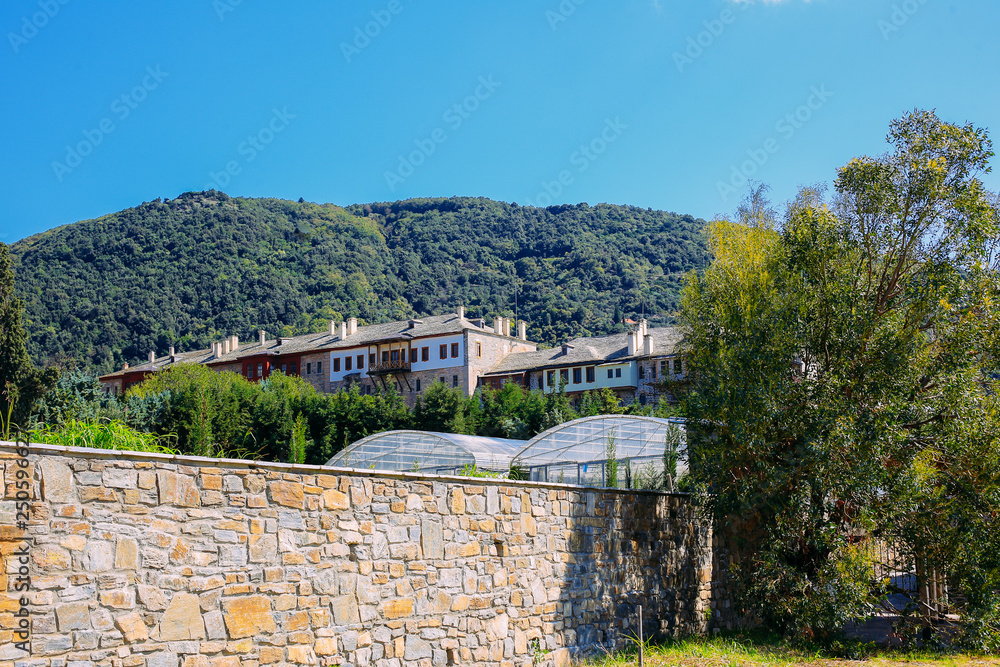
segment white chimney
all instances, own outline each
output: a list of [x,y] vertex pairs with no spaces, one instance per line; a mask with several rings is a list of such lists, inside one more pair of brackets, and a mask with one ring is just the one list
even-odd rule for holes
[[652,354],[653,343],[652,342],[652,338],[648,333],[644,337],[644,355],[648,356]]
[[331,320],[329,323],[329,335],[334,338],[337,334],[337,324],[335,320]]
[[239,349],[239,336],[234,335],[230,337],[230,344],[231,350],[235,352]]
[[527,325],[526,321],[520,320],[518,323],[518,338],[526,341],[527,339],[526,327]]
[[352,317],[347,320],[348,326],[348,336],[352,336],[357,333],[358,321],[357,317]]
[[260,330],[259,333],[259,344],[264,347],[266,340],[266,333],[264,330]]
[[346,338],[348,334],[347,333],[347,322],[341,322],[339,326],[339,338],[342,340]]
[[150,350],[149,355],[149,363],[151,363],[151,364],[155,362],[155,352]]
[[641,335],[645,337],[648,333],[649,329],[648,320],[642,319],[640,323],[641,329]]
[[464,320],[465,318],[465,310],[464,306],[459,306],[456,311],[458,316],[459,320]]
[[175,348],[172,346],[170,346],[169,349],[169,355],[171,358],[172,360],[175,356]]
[[506,316],[503,320],[503,335],[509,337],[511,334],[511,318],[506,318]]
[[633,356],[637,353],[638,343],[638,331],[630,331],[628,334],[628,347],[627,352],[628,356]]
[[223,340],[221,344],[222,348],[222,356],[230,354],[230,341],[228,338]]
[[503,326],[502,322],[502,318],[498,317],[494,317],[493,329],[494,333],[498,334],[502,334]]

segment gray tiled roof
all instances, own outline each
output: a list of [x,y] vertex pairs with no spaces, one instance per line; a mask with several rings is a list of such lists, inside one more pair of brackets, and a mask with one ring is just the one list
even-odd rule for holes
[[[622,333],[603,336],[571,339],[567,344],[572,347],[564,355],[562,346],[550,349],[510,354],[498,363],[487,375],[507,374],[542,369],[588,364],[624,362],[628,360],[646,357],[641,343],[637,354],[628,356],[628,333]],[[651,328],[648,332],[652,339],[652,356],[657,357],[673,354],[682,337],[679,329],[675,327]]]
[[404,341],[422,337],[460,333],[467,328],[486,335],[495,335],[492,329],[481,328],[468,319],[460,319],[456,313],[421,318],[411,330],[409,320],[359,326],[356,333],[343,339],[325,333],[309,334],[277,340],[266,340],[262,346],[257,338],[245,342],[241,340],[239,349],[218,357],[214,356],[211,349],[200,350],[176,354],[173,361],[167,356],[157,358],[154,362],[117,371],[101,377],[109,378],[139,371],[156,372],[172,365],[192,363],[219,365],[237,362],[248,357],[260,355],[285,355],[370,345],[377,342]]

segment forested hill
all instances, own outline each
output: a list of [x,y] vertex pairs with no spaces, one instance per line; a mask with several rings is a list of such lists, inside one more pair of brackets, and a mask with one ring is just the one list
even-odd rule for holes
[[234,198],[212,191],[152,202],[98,219],[63,226],[15,243],[12,252],[19,290],[26,303],[25,321],[32,355],[39,364],[75,361],[82,367],[105,371],[145,358],[152,349],[163,355],[171,344],[182,350],[203,348],[222,335],[254,336],[261,327],[273,335],[325,330],[330,319],[355,316],[368,323],[443,312],[465,304],[469,317],[513,314],[516,293],[518,316],[529,321],[529,338],[550,344],[574,336],[613,331],[615,318],[645,312],[652,321],[667,319],[676,308],[683,272],[707,264],[702,220],[660,211],[613,205],[530,208],[478,198],[426,199],[345,207],[270,199]]

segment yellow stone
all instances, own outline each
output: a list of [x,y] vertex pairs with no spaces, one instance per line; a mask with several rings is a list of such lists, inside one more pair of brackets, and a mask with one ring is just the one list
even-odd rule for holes
[[148,630],[139,613],[132,613],[120,616],[115,621],[116,625],[122,633],[128,643],[132,643],[145,641],[149,639]]
[[450,507],[453,514],[462,515],[465,513],[465,506],[464,491],[460,488],[455,488],[452,492]]
[[126,537],[118,538],[116,553],[115,565],[116,569],[134,570],[138,569],[138,546],[136,540]]
[[288,646],[288,661],[299,664],[316,664],[316,657],[311,647],[307,645],[303,646]]
[[413,598],[400,598],[402,599],[391,600],[385,603],[383,610],[383,616],[387,619],[391,620],[411,616],[413,612],[414,602]]
[[330,510],[342,510],[350,508],[350,502],[347,495],[335,489],[328,489],[323,493],[324,503],[325,507]]
[[298,483],[281,481],[276,481],[271,483],[270,488],[271,500],[280,505],[299,509],[303,509],[304,499],[304,492],[303,485]]
[[269,598],[262,596],[253,596],[229,600],[223,603],[224,609],[224,619],[231,638],[236,639],[251,637],[257,634],[266,634],[275,632],[276,628]]
[[470,542],[460,547],[459,551],[459,555],[463,557],[468,557],[480,555],[481,551],[480,543],[476,542]]
[[315,651],[318,656],[325,656],[337,654],[337,640],[334,638],[317,638],[315,642]]

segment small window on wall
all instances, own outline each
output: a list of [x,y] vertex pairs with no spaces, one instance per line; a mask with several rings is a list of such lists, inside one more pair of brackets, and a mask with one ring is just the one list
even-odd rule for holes
[[643,395],[640,395],[639,400],[640,404],[644,406],[647,404],[647,397],[645,394],[641,394]]
[[423,347],[421,350],[421,361],[425,362],[429,361],[429,347]]
[[650,364],[651,378],[655,380],[657,378],[656,363],[654,362]]
[[283,373],[287,373],[287,368],[286,364],[281,364],[281,370]]
[[670,362],[665,360],[660,362],[660,371],[661,375],[665,376],[669,374]]
[[614,370],[609,368],[607,371],[607,375],[608,379],[613,379],[614,377]]
[[406,362],[407,355],[407,351],[405,348],[400,351],[400,359],[402,362]]
[[357,355],[357,369],[360,370],[364,369],[364,355]]
[[683,373],[683,368],[682,359],[678,358],[674,360],[674,373],[679,375]]
[[569,373],[568,369],[561,369],[560,372],[560,381],[564,383],[568,383],[569,381]]
[[262,377],[263,375],[263,364],[258,364],[257,367],[257,377]]
[[316,372],[318,373],[322,373],[323,371],[323,363],[324,362],[321,361],[317,362],[317,367]]
[[353,358],[350,356],[346,356],[344,359],[344,365],[345,371],[351,371],[353,368]]
[[417,362],[418,358],[418,349],[416,348],[411,348],[410,351],[410,362],[413,363]]
[[394,363],[399,361],[400,359],[400,353],[398,350],[395,350],[391,351],[391,361]]
[[554,386],[555,382],[555,371],[551,370],[547,372],[547,382],[548,386]]
[[439,353],[440,359],[446,359],[447,357],[447,346],[446,344],[442,344],[439,348]]
[[459,355],[459,343],[452,343],[451,346],[451,357],[456,359]]
[[306,374],[308,375],[312,373],[312,363],[307,363],[306,370]]
[[339,357],[337,357],[333,359],[333,372],[336,373],[340,372],[340,363],[341,361]]
[[459,376],[457,375],[453,375],[452,382],[452,387],[456,389],[459,385]]
[[586,382],[591,383],[595,382],[595,367],[587,367],[586,370]]
[[476,346],[476,354],[477,358],[481,358],[482,356],[482,343],[477,341]]
[[374,366],[376,362],[376,357],[375,353],[369,353],[369,367]]
[[580,384],[582,381],[582,369],[578,368],[573,368],[573,380],[574,384]]
[[622,369],[620,368],[616,368],[615,371],[615,377],[617,378],[621,378],[622,376]]
[[246,377],[252,379],[253,377],[253,368],[252,366],[248,366],[246,370]]
[[440,377],[439,378],[439,382],[443,384],[445,383],[445,378],[446,377],[442,376]]
[[297,364],[293,362],[290,366],[290,371],[292,375],[296,375],[297,373]]
[[639,379],[645,379],[645,365],[639,363],[638,372]]
[[415,380],[415,388],[416,392],[420,392],[421,390],[421,381],[419,378]]

